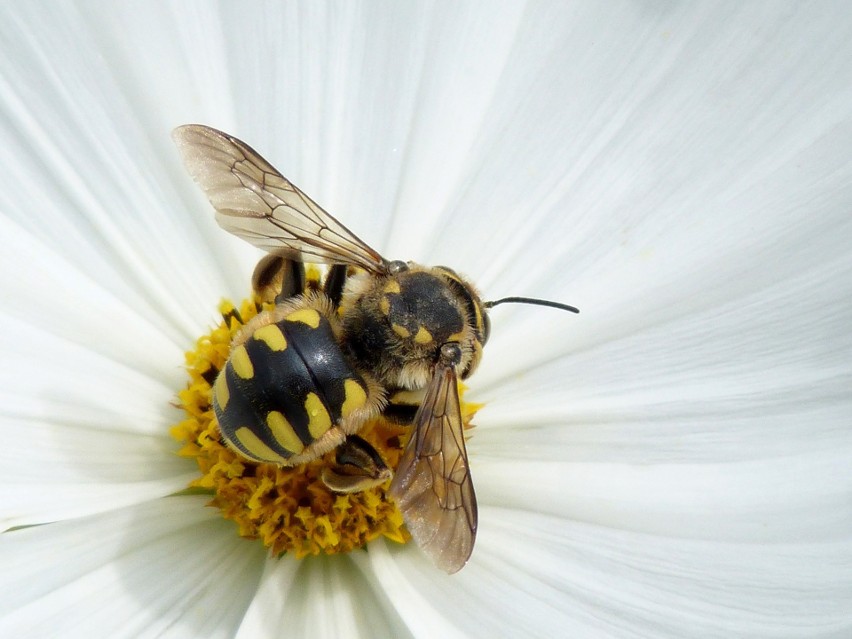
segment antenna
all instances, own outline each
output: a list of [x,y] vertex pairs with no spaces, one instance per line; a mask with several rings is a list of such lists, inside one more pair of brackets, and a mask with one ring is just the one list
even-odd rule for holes
[[506,297],[499,300],[484,302],[484,307],[488,309],[500,304],[507,303],[520,303],[544,306],[555,308],[575,313],[580,313],[578,308],[565,304],[548,300],[544,300],[535,298],[519,297]]

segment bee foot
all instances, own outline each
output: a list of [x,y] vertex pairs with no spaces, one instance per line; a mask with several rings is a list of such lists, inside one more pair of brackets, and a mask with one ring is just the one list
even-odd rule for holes
[[336,454],[336,466],[324,468],[321,477],[326,486],[334,492],[343,493],[359,492],[379,485],[391,479],[392,473],[372,446],[362,438],[351,434],[338,448]]

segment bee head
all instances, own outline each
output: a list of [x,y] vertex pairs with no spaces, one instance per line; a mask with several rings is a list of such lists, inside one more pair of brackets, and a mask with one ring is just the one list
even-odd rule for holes
[[461,356],[456,368],[458,376],[464,380],[475,371],[481,360],[483,348],[489,337],[490,325],[487,310],[498,304],[513,302],[539,304],[575,311],[573,307],[543,300],[514,297],[484,303],[475,287],[450,268],[442,266],[428,268],[409,262],[394,261],[387,264],[387,272],[383,275],[363,273],[352,276],[346,282],[341,303],[345,345],[354,359],[386,386],[413,389],[423,388],[431,378],[444,346],[448,344],[458,345]]
[[[444,266],[438,266],[433,269],[434,273],[441,277],[461,308],[463,320],[466,328],[467,338],[461,345],[462,349],[462,364],[459,369],[460,378],[465,379],[475,371],[481,360],[483,348],[490,335],[490,323],[485,307],[476,288],[452,269]],[[469,357],[465,357],[466,351]]]
[[488,321],[480,297],[471,284],[447,267],[426,268],[413,263],[390,262],[386,276],[363,274],[352,277],[347,281],[342,301],[345,342],[353,356],[369,370],[376,372],[380,382],[392,386],[414,389],[424,387],[431,378],[444,344],[457,344],[462,354],[456,371],[462,379],[472,374],[481,359],[483,345],[488,337]]

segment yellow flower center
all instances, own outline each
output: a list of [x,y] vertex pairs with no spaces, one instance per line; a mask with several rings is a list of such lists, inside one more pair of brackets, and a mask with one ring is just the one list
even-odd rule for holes
[[[334,451],[309,463],[292,468],[248,461],[222,442],[211,403],[212,385],[229,357],[231,340],[244,324],[258,313],[258,303],[246,299],[237,310],[228,300],[219,305],[224,320],[208,334],[199,338],[194,349],[186,353],[186,363],[190,379],[186,388],[177,395],[187,418],[171,428],[171,435],[182,444],[179,455],[197,460],[200,476],[189,484],[191,488],[213,494],[210,505],[218,507],[225,518],[235,521],[242,537],[261,540],[274,554],[291,553],[300,558],[311,554],[349,552],[381,536],[403,544],[410,539],[399,510],[387,494],[389,482],[361,492],[342,494],[333,493],[321,479],[323,468],[333,463]],[[365,424],[358,434],[372,445],[391,470],[396,468],[410,429],[378,416]],[[466,428],[479,406],[462,403]]]

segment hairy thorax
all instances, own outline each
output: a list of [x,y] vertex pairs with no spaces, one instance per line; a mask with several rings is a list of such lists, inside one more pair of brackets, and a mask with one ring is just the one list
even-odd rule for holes
[[361,274],[350,277],[345,287],[342,302],[344,341],[354,359],[377,376],[379,382],[390,387],[412,389],[423,388],[429,380],[443,344],[452,342],[459,343],[463,353],[460,370],[468,370],[477,354],[475,337],[464,301],[448,283],[447,278],[439,268],[426,268],[409,262],[407,270],[383,277]]

